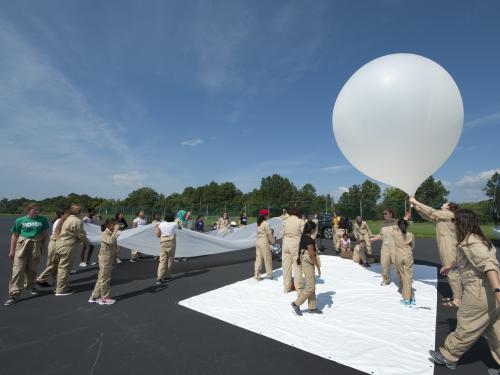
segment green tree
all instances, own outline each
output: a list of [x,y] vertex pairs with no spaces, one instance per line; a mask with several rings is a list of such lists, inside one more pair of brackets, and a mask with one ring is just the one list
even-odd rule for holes
[[404,216],[405,210],[405,202],[407,202],[409,198],[408,194],[397,188],[391,187],[387,187],[383,193],[383,198],[381,210],[386,209],[392,209],[396,214],[396,216],[400,217]]
[[496,171],[492,176],[486,183],[486,184],[482,189],[486,196],[493,199],[493,198],[498,197],[498,193],[500,189],[500,174]]
[[377,202],[380,198],[381,194],[381,189],[379,185],[369,180],[365,180],[360,187],[361,203],[362,209],[362,214],[363,218],[372,220],[376,219],[378,211],[377,208]]
[[423,182],[417,190],[415,194],[415,198],[419,201],[434,208],[438,208],[442,206],[442,204],[446,202],[449,191],[445,188],[440,180],[436,180],[431,176]]
[[159,204],[160,195],[153,189],[148,187],[144,187],[133,191],[129,194],[125,200],[127,206],[139,209],[150,210],[154,207]]
[[292,202],[297,190],[293,183],[289,181],[289,179],[276,174],[261,179],[261,185],[259,190],[262,203],[267,202],[272,206],[277,208],[284,207],[288,207]]

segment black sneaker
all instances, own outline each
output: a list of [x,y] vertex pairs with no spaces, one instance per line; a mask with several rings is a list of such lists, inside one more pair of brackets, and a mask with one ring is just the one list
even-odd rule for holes
[[323,314],[323,311],[320,310],[316,308],[317,309],[309,309],[309,313],[318,314]]
[[298,316],[302,316],[302,313],[299,306],[298,306],[293,302],[292,301],[291,306],[294,311]]
[[160,280],[156,280],[155,284],[158,285],[163,285],[164,284],[164,280],[162,279]]
[[56,297],[61,296],[65,296],[70,295],[74,293],[74,290],[70,288],[69,288],[64,291],[60,292],[56,292],[55,295]]
[[4,306],[8,306],[12,305],[17,302],[15,298],[11,297],[10,296],[8,300],[6,300],[6,303],[5,301]]
[[36,288],[32,288],[30,292],[32,295],[38,295],[39,293],[39,292]]
[[36,281],[36,284],[41,287],[48,287],[52,286],[47,282],[44,282]]
[[433,361],[439,364],[444,365],[448,368],[454,370],[457,366],[457,362],[453,362],[448,360],[438,351],[436,351],[430,350],[429,353]]
[[137,262],[138,259],[136,258],[130,258],[130,262],[134,263]]

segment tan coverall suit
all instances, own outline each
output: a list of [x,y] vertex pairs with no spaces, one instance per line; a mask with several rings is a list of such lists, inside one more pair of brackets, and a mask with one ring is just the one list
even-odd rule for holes
[[[449,210],[437,210],[420,203],[414,205],[416,211],[426,220],[436,224],[436,237],[440,259],[443,266],[448,267],[455,262],[457,254],[457,242],[455,224],[452,222],[455,216],[453,212]],[[448,274],[448,281],[453,294],[452,299],[460,300],[462,293],[462,284],[459,276],[458,269],[453,269]]]
[[361,247],[363,246],[360,243],[356,244],[353,251],[353,255],[352,260],[357,263],[360,264],[364,264],[367,262],[366,251],[366,246]]
[[398,284],[404,299],[411,300],[412,296],[413,267],[414,261],[412,250],[415,248],[415,241],[414,236],[411,232],[407,232],[404,236],[398,227],[393,227],[393,236],[395,248],[395,263],[398,280]]
[[73,256],[80,243],[83,243],[89,245],[91,244],[87,237],[84,229],[82,220],[74,215],[70,215],[62,224],[59,236],[57,236],[55,248],[54,262],[57,266],[57,274],[56,293],[61,293],[69,289],[69,276],[73,262]]
[[283,232],[282,257],[283,274],[284,292],[287,293],[292,290],[292,270],[293,270],[295,290],[299,293],[303,288],[303,283],[302,270],[300,265],[297,265],[296,261],[299,255],[300,240],[304,229],[304,221],[292,214],[288,219],[283,222]]
[[395,264],[395,248],[393,236],[393,227],[397,225],[397,220],[393,219],[395,220],[389,221],[384,221],[380,230],[380,235],[382,242],[380,259],[381,269],[382,274],[383,278],[382,285],[389,285],[391,280],[390,276],[390,272],[391,264]]
[[256,241],[256,257],[254,269],[254,276],[256,279],[260,279],[261,270],[262,266],[262,261],[264,261],[265,271],[266,269],[266,275],[268,278],[272,278],[272,257],[270,249],[270,245],[274,244],[275,240],[268,222],[264,220],[257,228]]
[[439,349],[442,355],[451,361],[458,361],[467,350],[471,348],[481,335],[485,337],[493,357],[500,366],[500,306],[497,302],[495,295],[485,272],[492,270],[499,272],[499,265],[496,255],[495,247],[490,249],[482,242],[481,238],[475,235],[471,235],[458,245],[457,254],[457,264],[463,287],[463,293],[457,316],[457,328],[448,335],[443,345]]
[[372,235],[372,233],[368,225],[365,221],[362,221],[360,225],[356,220],[353,226],[353,231],[357,242],[359,243],[360,240],[364,240],[366,244],[366,250],[367,254],[372,254],[371,249],[371,244],[369,240]]
[[217,229],[219,234],[226,234],[224,233],[228,230],[229,224],[229,220],[222,217],[218,219],[217,225]]
[[56,244],[55,227],[50,237],[48,246],[48,250],[46,266],[45,270],[37,277],[37,282],[44,283],[48,282],[50,276],[52,276],[54,281],[57,279],[57,269],[58,265],[55,262],[55,250]]
[[116,252],[117,244],[117,239],[119,235],[119,231],[114,232],[107,228],[101,235],[101,244],[98,258],[99,262],[99,271],[97,281],[91,297],[93,299],[108,298],[110,294],[111,271]]
[[[316,224],[316,226],[315,230],[311,233],[311,237],[315,242],[315,248],[317,249],[316,245],[316,241],[319,230],[319,219],[315,219],[310,220]],[[320,252],[318,251],[316,251],[316,258],[319,266],[321,267]]]
[[315,267],[306,249],[300,249],[301,265],[301,269],[305,277],[305,286],[298,295],[297,299],[294,301],[295,305],[299,306],[304,303],[307,298],[308,302],[308,309],[312,310],[317,308],[316,307],[315,278]]

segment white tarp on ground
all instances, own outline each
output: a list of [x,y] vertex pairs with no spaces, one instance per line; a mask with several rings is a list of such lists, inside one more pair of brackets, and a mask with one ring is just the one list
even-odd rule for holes
[[[349,260],[328,256],[321,256],[322,274],[316,285],[318,306],[324,313],[320,315],[304,313],[302,317],[295,316],[289,304],[297,297],[295,293],[283,294],[281,270],[274,270],[274,276],[279,276],[277,281],[265,280],[258,282],[253,279],[244,280],[179,302],[183,306],[311,353],[370,374],[381,375],[432,375],[435,367],[429,360],[428,350],[434,349],[437,294],[437,273],[434,267],[416,265],[414,269],[414,283],[417,305],[413,309],[400,305],[400,296],[394,283],[388,286],[380,286],[381,278],[379,264],[366,269]],[[307,302],[301,307],[307,310]]]
[[[216,231],[206,233],[202,233],[187,229],[177,230],[177,236],[176,257],[189,257],[214,254],[250,248],[255,246],[256,232],[256,224],[252,224],[242,228],[231,228],[226,232],[221,234]],[[156,237],[153,224],[127,230],[121,232],[118,238],[118,245],[127,248],[137,250],[143,253],[153,255],[159,255],[159,238]],[[91,224],[83,224],[89,240],[96,244],[100,244],[101,231],[99,226]],[[274,231],[277,237],[281,237],[282,227],[282,220],[279,218],[272,218],[268,220],[271,227]]]

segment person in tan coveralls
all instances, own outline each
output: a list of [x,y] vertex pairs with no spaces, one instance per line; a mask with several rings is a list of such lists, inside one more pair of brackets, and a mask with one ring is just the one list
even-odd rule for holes
[[65,296],[73,293],[69,284],[69,276],[73,262],[73,257],[76,250],[80,243],[89,245],[92,243],[87,239],[82,220],[78,217],[81,213],[82,209],[80,205],[73,204],[66,213],[62,216],[58,225],[55,231],[56,237],[56,241],[54,261],[57,266],[57,278],[55,296]]
[[359,242],[360,240],[364,240],[366,245],[366,250],[367,254],[371,255],[372,254],[371,249],[371,244],[369,240],[372,235],[372,233],[367,223],[359,216],[357,216],[356,219],[355,223],[353,225],[353,230],[356,241]]
[[301,272],[305,273],[306,285],[297,296],[297,298],[291,305],[296,314],[300,316],[303,315],[299,307],[308,299],[308,308],[310,313],[322,314],[321,310],[317,309],[315,287],[315,268],[317,269],[319,277],[321,274],[320,266],[316,259],[316,251],[314,243],[314,239],[312,239],[311,234],[317,226],[313,221],[308,221],[305,225],[299,244],[300,254],[294,263],[301,266]]
[[357,263],[366,267],[370,267],[370,266],[367,262],[366,249],[366,245],[365,240],[361,239],[354,247],[352,260]]
[[12,276],[9,285],[9,299],[3,304],[7,306],[14,304],[17,300],[24,289],[31,290],[31,294],[38,294],[34,286],[40,260],[47,237],[48,222],[46,218],[38,215],[40,209],[37,203],[28,203],[25,207],[27,215],[16,219],[15,223],[11,229],[11,237],[9,253],[9,258],[13,261]]
[[66,209],[61,208],[57,210],[55,219],[53,223],[52,232],[49,241],[47,258],[45,270],[38,276],[36,282],[39,286],[46,287],[50,287],[48,281],[51,275],[55,284],[57,276],[57,265],[54,261],[55,255],[55,248],[56,240],[55,231],[60,221],[60,219],[65,213]]
[[[436,237],[440,259],[443,266],[446,267],[455,262],[457,254],[457,242],[455,226],[453,221],[455,216],[454,212],[459,208],[454,202],[444,203],[439,211],[418,202],[413,196],[409,201],[420,215],[424,219],[436,224]],[[447,275],[449,284],[453,294],[451,298],[443,298],[444,306],[453,307],[458,307],[462,293],[462,284],[457,269],[451,269]]]
[[395,248],[393,236],[393,227],[398,224],[395,218],[395,212],[391,209],[385,209],[383,213],[384,217],[384,221],[381,226],[379,235],[372,238],[370,241],[382,240],[381,253],[380,258],[381,270],[383,278],[381,285],[389,285],[391,281],[390,272],[391,264],[395,264]]
[[114,218],[110,218],[103,224],[101,226],[102,233],[101,238],[101,244],[98,257],[99,263],[99,271],[97,281],[88,303],[97,303],[101,305],[110,305],[115,303],[116,301],[110,298],[110,291],[111,271],[116,252],[117,244],[117,239],[119,235],[120,226]]
[[397,222],[397,226],[392,227],[395,250],[395,264],[397,273],[399,289],[401,292],[403,298],[400,303],[409,306],[416,303],[412,292],[413,272],[413,268],[414,260],[412,251],[415,246],[415,239],[413,234],[407,231],[408,223],[405,219],[399,219]]
[[[445,365],[453,370],[465,352],[471,348],[481,335],[485,337],[492,355],[496,362],[500,366],[500,290],[499,265],[496,255],[496,249],[480,228],[477,216],[470,210],[460,209],[455,212],[455,222],[458,246],[456,263],[442,268],[440,272],[445,274],[456,265],[458,268],[463,287],[462,299],[457,314],[457,325],[455,331],[450,333],[438,351],[430,351],[430,355],[435,362]],[[490,374],[498,373],[498,370],[490,369]]]
[[170,275],[175,257],[176,245],[176,230],[182,230],[182,225],[175,219],[175,215],[168,211],[165,216],[165,221],[155,226],[155,233],[158,238],[160,238],[160,253],[156,284],[161,285],[170,279]]
[[256,247],[256,258],[254,268],[254,278],[257,280],[261,280],[261,275],[262,262],[263,260],[266,272],[266,276],[268,279],[272,279],[272,257],[270,249],[270,245],[274,244],[275,239],[269,224],[267,222],[269,211],[265,209],[259,210],[259,216],[257,222]]
[[282,211],[282,215],[280,217],[283,221],[287,220],[290,216],[288,213],[286,208],[283,208]]
[[290,209],[290,217],[283,222],[282,260],[284,291],[286,293],[293,291],[292,284],[292,270],[293,272],[295,289],[299,294],[303,287],[302,271],[300,265],[297,265],[296,261],[299,255],[299,245],[305,223],[298,216],[300,210],[296,207]]

